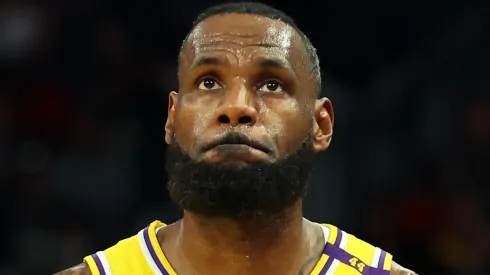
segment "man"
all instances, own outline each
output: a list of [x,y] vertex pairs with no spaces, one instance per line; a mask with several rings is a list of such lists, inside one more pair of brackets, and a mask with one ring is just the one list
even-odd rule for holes
[[302,203],[313,164],[314,154],[325,150],[330,146],[334,119],[332,105],[327,98],[320,98],[320,73],[319,62],[314,47],[288,16],[277,10],[259,3],[236,3],[212,7],[199,16],[193,28],[183,43],[179,58],[179,92],[170,92],[166,136],[169,146],[166,168],[169,176],[168,188],[171,197],[184,211],[183,219],[169,226],[156,221],[133,237],[122,241],[113,247],[86,257],[83,264],[57,274],[214,274],[326,274],[331,275],[346,274],[416,274],[393,263],[391,255],[331,225],[321,225],[302,218]]

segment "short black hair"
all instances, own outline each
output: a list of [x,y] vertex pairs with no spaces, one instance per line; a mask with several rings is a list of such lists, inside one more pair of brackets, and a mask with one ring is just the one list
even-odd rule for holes
[[307,56],[308,57],[310,73],[314,78],[317,83],[316,90],[318,97],[321,92],[321,73],[318,55],[316,49],[308,38],[299,28],[293,19],[285,13],[270,6],[257,2],[240,2],[238,3],[228,3],[212,6],[207,9],[199,15],[193,23],[191,31],[187,35],[182,44],[179,54],[179,65],[180,63],[180,58],[183,48],[191,33],[198,24],[208,18],[219,15],[232,14],[248,14],[261,16],[280,21],[290,26],[296,30],[300,36],[304,45]]

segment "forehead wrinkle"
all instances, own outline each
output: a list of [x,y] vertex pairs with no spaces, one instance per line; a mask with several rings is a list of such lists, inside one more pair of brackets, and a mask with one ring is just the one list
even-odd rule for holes
[[[289,65],[289,69],[292,69],[290,60],[293,55],[291,51],[292,48],[296,48],[296,40],[294,36],[290,34],[280,34],[283,32],[268,32],[268,35],[278,34],[279,43],[264,41],[257,41],[257,39],[252,39],[248,38],[246,39],[227,36],[223,37],[220,33],[213,33],[209,35],[214,38],[206,39],[195,39],[192,44],[195,53],[207,53],[215,51],[225,51],[233,54],[238,57],[246,52],[245,60],[250,60],[258,53],[265,53],[271,56],[258,56],[255,58],[272,59],[280,59]],[[254,37],[261,37],[261,35],[254,35]],[[272,40],[267,38],[264,40]]]
[[[264,37],[263,34],[246,33],[234,32],[223,32],[206,33],[200,32],[200,37],[198,38],[198,34],[194,33],[192,40],[192,45],[197,48],[202,47],[213,46],[217,44],[226,44],[237,45],[243,47],[255,46],[259,47],[274,48],[283,48],[284,43],[283,39],[279,40],[283,43],[277,43],[272,39],[268,37]],[[268,31],[269,36],[270,36],[270,31]]]
[[[257,47],[261,49],[252,49],[253,54],[262,49],[266,52],[272,51],[271,55],[275,56],[274,50],[279,50],[284,51],[280,55],[291,65],[291,69],[295,72],[297,77],[301,77],[306,76],[309,81],[311,78],[311,72],[309,72],[309,62],[305,52],[304,42],[301,37],[300,33],[294,28],[282,22],[263,18],[259,16],[230,14],[225,16],[213,17],[207,19],[198,24],[191,32],[187,39],[185,48],[192,48],[187,57],[192,60],[201,52],[209,52],[218,50],[228,52],[235,55],[239,50],[247,51],[247,55],[252,56],[246,49],[250,47]],[[239,17],[253,18],[253,23],[246,23],[246,26],[230,27],[220,20],[230,21],[230,16],[238,19],[231,20],[235,25],[240,20]]]
[[[264,49],[269,52],[275,49],[281,49],[281,47],[277,45],[266,43],[240,43],[236,41],[216,41],[212,42],[206,42],[201,44],[195,48],[195,51],[200,53],[207,52],[212,52],[217,50],[221,51],[222,50],[227,51],[231,53],[238,53],[245,49],[251,49],[249,55],[255,54],[260,51]],[[230,44],[238,46],[239,48],[229,47]]]
[[[209,46],[201,49],[196,52],[198,53],[194,55],[193,60],[203,55],[210,54],[210,56],[218,52],[223,52],[232,54],[236,59],[239,64],[243,62],[256,64],[262,67],[275,67],[283,68],[285,70],[289,71],[292,75],[296,77],[297,73],[295,69],[298,66],[293,66],[288,58],[279,57],[274,53],[274,49],[267,48],[265,49],[257,49],[257,46],[253,46],[252,50],[243,51],[244,48],[252,47],[251,45],[243,47],[238,48],[232,48],[224,46],[219,45],[217,46]],[[231,61],[229,55],[225,55],[224,57],[227,61]],[[289,53],[287,57],[290,57]],[[190,70],[192,69],[192,64]]]
[[220,44],[230,44],[237,45],[243,47],[249,47],[251,46],[269,48],[281,48],[281,46],[277,44],[267,42],[259,41],[245,41],[234,39],[230,39],[214,38],[216,39],[211,39],[207,41],[200,43],[198,47],[203,47],[212,46]]
[[[286,49],[290,48],[297,35],[296,29],[282,22],[275,20],[265,19],[259,16],[243,15],[234,15],[215,17],[209,18],[198,24],[191,32],[189,37],[194,47],[203,44],[210,44],[216,42],[222,42],[241,45],[253,45],[271,47],[280,47]],[[230,26],[225,23],[221,24],[217,23],[218,20],[229,20],[230,16],[239,18],[246,17],[248,21],[245,26],[236,25]],[[234,24],[237,24],[237,20],[239,21],[244,19],[233,20]]]
[[[248,30],[238,31],[240,30],[231,30],[227,31],[221,31],[210,33],[206,33],[202,34],[203,38],[211,38],[219,36],[229,36],[241,38],[248,38],[261,37],[258,34]],[[202,31],[202,28],[200,28],[199,31]]]

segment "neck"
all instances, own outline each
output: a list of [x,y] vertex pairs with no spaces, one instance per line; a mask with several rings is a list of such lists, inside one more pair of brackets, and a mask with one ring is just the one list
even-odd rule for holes
[[226,250],[234,254],[244,254],[248,255],[258,253],[263,253],[278,246],[283,246],[289,242],[300,239],[303,232],[303,222],[301,202],[298,203],[278,214],[273,216],[236,219],[230,218],[208,217],[188,212],[184,212],[184,217],[181,225],[183,236],[188,236],[188,238],[182,238],[183,244],[188,240],[193,243],[197,241],[209,247],[213,247],[222,251]]
[[311,254],[312,249],[318,249],[318,243],[321,249],[323,236],[320,228],[302,217],[302,204],[299,202],[274,217],[264,217],[249,219],[212,218],[185,211],[183,220],[176,225],[176,234],[173,244],[176,251],[180,251],[181,255],[176,257],[181,259],[185,258],[188,262],[183,269],[192,266],[193,271],[202,274],[205,269],[211,274],[234,274],[240,270],[239,274],[269,274],[273,273],[288,274],[292,266],[300,268],[305,257]]

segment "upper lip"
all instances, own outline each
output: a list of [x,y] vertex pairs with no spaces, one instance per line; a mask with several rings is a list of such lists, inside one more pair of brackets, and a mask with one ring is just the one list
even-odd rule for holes
[[203,148],[202,152],[208,151],[218,146],[223,145],[246,145],[255,149],[262,151],[266,153],[270,153],[272,151],[270,148],[263,144],[259,142],[251,140],[244,140],[240,141],[219,141],[211,143]]

